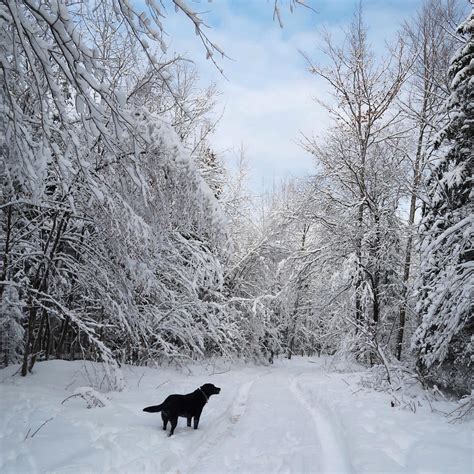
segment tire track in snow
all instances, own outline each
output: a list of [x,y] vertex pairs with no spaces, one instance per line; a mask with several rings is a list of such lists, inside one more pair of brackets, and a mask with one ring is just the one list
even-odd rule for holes
[[290,389],[294,396],[309,413],[314,423],[316,431],[321,443],[323,456],[322,460],[323,464],[324,472],[351,473],[355,473],[349,457],[349,451],[345,441],[344,436],[331,420],[332,416],[330,409],[319,399],[317,399],[317,405],[309,402],[297,380],[298,374],[292,380],[290,384]]

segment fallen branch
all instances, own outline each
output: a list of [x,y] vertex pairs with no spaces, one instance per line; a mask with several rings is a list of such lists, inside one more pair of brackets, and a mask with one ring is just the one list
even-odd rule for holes
[[472,415],[474,405],[472,395],[468,400],[463,403],[458,407],[446,415],[451,418],[450,423],[462,422],[465,419]]
[[155,389],[157,389],[161,386],[169,382],[169,380],[167,380],[163,382],[155,387]]
[[24,439],[24,441],[29,438],[33,438],[40,430],[43,426],[44,426],[49,422],[55,418],[53,416],[45,421],[35,430],[31,436],[29,436],[30,430],[31,432],[31,428],[29,428],[27,433]]
[[139,388],[141,381],[145,374],[145,371],[144,371],[139,378],[139,380],[137,382],[137,388]]

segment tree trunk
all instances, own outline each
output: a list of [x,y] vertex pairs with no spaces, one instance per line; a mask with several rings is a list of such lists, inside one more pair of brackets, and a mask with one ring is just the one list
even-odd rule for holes
[[21,375],[26,376],[28,372],[28,364],[29,356],[31,352],[31,348],[33,340],[33,333],[34,327],[36,320],[36,315],[37,309],[33,302],[32,298],[30,298],[30,307],[28,320],[27,337],[24,350],[22,366],[21,371]]
[[401,358],[406,321],[406,315],[408,304],[408,284],[410,276],[413,241],[413,226],[415,218],[417,199],[417,193],[421,178],[422,150],[425,126],[421,123],[418,140],[416,156],[414,166],[413,186],[412,186],[410,203],[409,218],[408,222],[409,234],[407,241],[405,252],[404,270],[402,283],[403,299],[400,309],[399,316],[399,323],[396,342],[396,356],[399,361]]
[[51,330],[51,324],[49,315],[48,314],[46,321],[46,327],[44,332],[44,336],[42,345],[45,350],[45,360],[49,360],[50,354],[51,354],[52,344],[53,340]]
[[[0,282],[4,282],[7,278],[9,259],[9,253],[11,233],[11,226],[12,210],[13,204],[9,204],[7,212],[7,218],[5,234],[5,246],[3,256],[3,269],[2,273],[0,277]],[[0,300],[1,300],[5,286],[6,285],[0,284]]]
[[41,344],[43,333],[43,329],[45,325],[45,321],[47,316],[47,312],[46,309],[43,309],[43,314],[41,318],[40,325],[34,341],[33,343],[33,347],[28,369],[31,373],[37,358],[38,354],[41,350]]
[[[356,243],[357,269],[357,276],[355,290],[355,311],[356,329],[356,333],[358,332],[358,328],[357,324],[362,320],[362,306],[360,292],[360,288],[362,284],[361,259],[362,261],[362,238],[358,234]],[[363,205],[361,204],[358,210],[358,230],[360,234],[362,232],[363,214]]]
[[69,318],[67,315],[63,321],[63,322],[61,330],[61,334],[60,339],[57,345],[55,355],[57,359],[60,359],[62,354],[64,344],[67,332],[69,328]]

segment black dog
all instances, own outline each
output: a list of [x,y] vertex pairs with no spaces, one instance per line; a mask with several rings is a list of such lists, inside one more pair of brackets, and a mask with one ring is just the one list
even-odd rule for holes
[[161,411],[163,423],[163,430],[166,430],[168,421],[170,421],[171,428],[169,436],[172,436],[177,425],[178,417],[187,417],[187,426],[191,427],[191,419],[194,418],[194,429],[198,428],[199,421],[201,413],[210,396],[215,394],[219,394],[221,389],[208,382],[193,392],[185,395],[175,394],[168,396],[163,403],[157,406],[144,407],[143,411],[152,413]]

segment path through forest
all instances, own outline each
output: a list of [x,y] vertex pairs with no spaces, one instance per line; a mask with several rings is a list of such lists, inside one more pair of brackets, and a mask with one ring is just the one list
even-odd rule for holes
[[269,371],[240,387],[237,396],[227,410],[229,415],[226,420],[222,420],[224,433],[214,427],[209,427],[212,433],[202,452],[198,451],[190,454],[191,461],[183,471],[190,472],[236,472],[351,472],[350,464],[345,458],[345,453],[334,435],[331,420],[324,416],[322,411],[306,402],[297,382],[298,376],[291,370],[283,369],[279,371]]
[[[360,387],[360,373],[335,373],[329,359],[296,358],[290,361],[276,361],[272,367],[233,366],[231,370],[223,366],[191,367],[188,372],[171,369],[126,367],[124,371],[126,386],[123,391],[104,394],[106,407],[87,409],[83,398],[74,397],[62,402],[79,388],[101,380],[101,375],[96,366],[85,367],[83,362],[51,361],[37,364],[34,375],[24,378],[12,376],[16,368],[10,367],[0,371],[0,473],[83,473],[87,472],[128,473],[227,473],[428,472],[472,472],[471,424],[452,425],[421,402],[416,413],[391,407],[389,395]],[[198,431],[187,427],[184,418],[180,420],[173,437],[161,430],[161,415],[141,412],[144,406],[160,403],[169,393],[188,393],[207,381],[222,388],[221,394],[211,397],[203,412]]]

